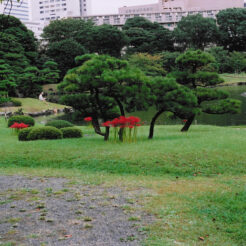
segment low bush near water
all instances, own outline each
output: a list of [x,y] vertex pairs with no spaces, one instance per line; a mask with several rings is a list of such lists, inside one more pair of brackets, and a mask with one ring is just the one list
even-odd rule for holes
[[61,128],[60,130],[61,130],[63,134],[63,138],[79,138],[83,137],[83,134],[81,130],[77,128],[73,127],[69,127],[65,128]]
[[68,127],[72,127],[75,126],[71,123],[67,121],[63,120],[56,120],[52,121],[48,122],[47,121],[46,126],[51,126],[59,129]]
[[58,129],[54,127],[49,126],[45,126],[47,127],[37,128],[33,129],[29,134],[28,133],[27,140],[45,140],[58,139],[62,139],[63,136],[61,130]]
[[29,126],[34,126],[35,124],[35,122],[33,118],[29,116],[13,116],[9,118],[8,123],[8,127],[12,126],[15,123],[23,123]]

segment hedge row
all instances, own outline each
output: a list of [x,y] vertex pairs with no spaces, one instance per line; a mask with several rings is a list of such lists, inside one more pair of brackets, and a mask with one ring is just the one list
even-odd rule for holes
[[71,123],[67,121],[63,120],[55,120],[51,121],[47,123],[46,122],[46,126],[50,126],[55,127],[59,129],[68,127],[72,127],[75,126]]
[[46,126],[44,127],[34,128],[32,127],[24,129],[22,129],[19,133],[18,137],[19,141],[23,141],[42,140],[50,140],[54,139],[71,138],[81,138],[83,135],[81,130],[77,128],[73,127],[67,128],[58,129],[54,127],[50,126]]

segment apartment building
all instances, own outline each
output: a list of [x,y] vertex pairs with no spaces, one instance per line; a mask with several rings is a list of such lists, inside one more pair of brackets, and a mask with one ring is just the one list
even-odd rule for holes
[[28,0],[22,0],[21,2],[17,2],[17,0],[12,0],[12,6],[10,1],[5,1],[1,4],[0,5],[0,13],[3,14],[10,15],[14,16],[22,21],[22,22],[29,21],[31,20],[30,3],[30,1]]
[[229,8],[243,8],[244,6],[244,0],[159,0],[159,2],[155,4],[147,5],[130,6],[130,7],[125,6],[121,8],[119,8],[119,14],[140,14],[159,12],[177,12],[200,11],[215,10],[219,10]]
[[71,17],[76,16],[83,16],[87,15],[89,6],[87,3],[87,0],[32,0],[31,9],[32,7],[32,19],[35,20],[39,21],[43,21],[46,23],[51,21],[54,20]]

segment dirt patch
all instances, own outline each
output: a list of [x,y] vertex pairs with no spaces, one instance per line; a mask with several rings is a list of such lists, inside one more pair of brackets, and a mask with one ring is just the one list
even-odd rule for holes
[[56,178],[48,178],[12,176],[0,176],[0,245],[9,242],[13,242],[13,245],[32,245],[43,246],[47,245],[58,246],[70,246],[74,245],[93,246],[133,246],[140,245],[146,234],[146,226],[151,222],[153,218],[142,211],[141,207],[137,202],[137,197],[145,192],[144,190],[127,191],[126,189],[118,187],[108,188],[101,186],[87,186],[72,182],[66,179]]

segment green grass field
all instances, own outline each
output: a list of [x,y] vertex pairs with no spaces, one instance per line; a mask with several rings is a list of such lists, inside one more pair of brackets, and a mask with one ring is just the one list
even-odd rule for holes
[[182,126],[158,126],[155,133],[155,138],[151,141],[147,140],[148,127],[139,128],[139,139],[137,143],[124,143],[104,142],[102,138],[93,134],[92,129],[85,127],[81,127],[86,137],[79,139],[70,139],[46,141],[24,142],[18,142],[17,137],[11,130],[6,128],[4,120],[0,118],[0,174],[14,174],[40,176],[51,176],[64,177],[84,183],[93,185],[122,186],[132,189],[136,187],[143,187],[149,190],[148,194],[139,198],[138,202],[142,204],[145,210],[156,217],[155,223],[147,228],[148,236],[144,245],[149,246],[178,245],[246,245],[246,188],[245,184],[246,178],[245,172],[246,162],[245,156],[246,142],[246,130],[226,127],[202,126],[193,126],[190,132],[184,134],[179,131]]
[[227,73],[219,75],[224,79],[224,82],[225,80],[224,84],[232,84],[242,82],[246,82],[246,73],[234,74],[228,74]]
[[26,113],[33,112],[39,112],[44,110],[53,109],[62,109],[67,106],[48,102],[46,103],[41,101],[37,99],[31,98],[14,98],[17,100],[21,102],[22,104],[22,106],[18,107],[13,107],[1,108],[0,106],[0,112],[4,112],[4,110],[14,112],[21,108],[24,110],[22,111]]

